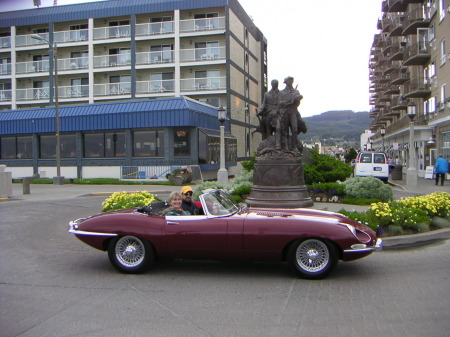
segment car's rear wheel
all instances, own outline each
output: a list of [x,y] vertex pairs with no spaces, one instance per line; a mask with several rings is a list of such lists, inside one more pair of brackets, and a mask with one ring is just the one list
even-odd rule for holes
[[312,279],[320,279],[326,276],[337,265],[338,259],[337,251],[334,245],[329,241],[317,239],[296,240],[291,246],[288,253],[288,261],[296,273],[303,278]]
[[154,252],[149,242],[134,236],[124,236],[113,239],[110,243],[108,249],[108,256],[110,261],[115,268],[124,273],[142,273],[149,269],[154,262],[155,258]]

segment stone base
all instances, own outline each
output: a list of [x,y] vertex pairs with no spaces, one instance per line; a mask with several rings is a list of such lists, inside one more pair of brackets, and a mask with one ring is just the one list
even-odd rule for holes
[[65,183],[65,178],[62,176],[54,176],[53,179],[53,184],[56,185],[64,185]]
[[252,191],[246,201],[248,205],[256,207],[298,208],[305,207],[310,207],[314,204],[307,191],[304,181],[303,165],[301,159],[278,159],[280,160],[257,159],[255,165]]

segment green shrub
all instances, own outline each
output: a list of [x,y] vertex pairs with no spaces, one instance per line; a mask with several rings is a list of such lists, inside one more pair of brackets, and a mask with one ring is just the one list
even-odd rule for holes
[[106,212],[114,210],[127,209],[137,207],[141,207],[149,204],[153,201],[156,200],[155,196],[147,191],[140,191],[132,193],[124,192],[116,192],[114,193],[102,203],[103,210],[101,211]]
[[345,188],[345,193],[348,195],[361,198],[370,199],[378,199],[385,202],[393,200],[393,192],[392,187],[384,183],[380,180],[376,178],[370,176],[368,177],[356,177],[348,179],[344,182]]
[[381,200],[379,199],[369,199],[351,196],[349,195],[347,195],[340,200],[340,202],[344,204],[357,205],[372,205],[370,204],[381,202]]
[[235,188],[232,194],[233,195],[237,195],[241,197],[242,198],[246,198],[250,193],[252,189],[252,186],[250,185],[251,186],[243,184],[236,188]]
[[328,192],[334,195],[342,196],[345,195],[345,187],[342,183],[334,182],[331,182],[327,183],[320,183],[307,186],[308,190],[316,192]]
[[446,220],[448,219],[442,217],[434,216],[431,220],[431,225],[437,228],[443,229],[441,228],[446,228],[450,227],[450,220]]
[[347,211],[343,209],[342,209],[338,211],[340,212],[338,213],[342,214],[351,219],[357,221],[366,225],[375,231],[377,230],[378,226],[372,223],[370,223],[366,213],[364,212],[351,211]]
[[391,233],[393,235],[399,235],[403,234],[403,230],[401,226],[395,225],[389,225],[388,228],[389,233]]
[[252,158],[248,161],[244,161],[240,162],[245,171],[252,171],[254,170],[254,166],[256,161],[256,151],[252,156]]
[[202,193],[202,191],[210,189],[224,189],[223,185],[222,185],[216,181],[207,181],[205,182],[194,189],[193,198],[193,200],[198,201],[199,199],[199,197]]
[[351,167],[340,160],[328,155],[320,154],[316,151],[312,150],[311,153],[311,158],[312,164],[304,164],[304,169],[305,185],[312,185],[316,183],[325,183],[330,182],[343,181],[351,175],[353,171]]

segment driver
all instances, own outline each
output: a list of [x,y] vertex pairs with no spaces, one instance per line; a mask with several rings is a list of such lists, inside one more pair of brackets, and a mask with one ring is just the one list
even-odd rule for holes
[[192,199],[193,191],[191,187],[189,186],[185,186],[181,189],[182,199],[182,209],[189,212],[192,215],[201,215],[202,211]]

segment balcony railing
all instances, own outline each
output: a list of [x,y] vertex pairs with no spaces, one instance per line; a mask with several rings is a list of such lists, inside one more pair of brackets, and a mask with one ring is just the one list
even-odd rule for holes
[[130,37],[130,32],[131,30],[129,25],[126,25],[122,26],[104,27],[98,28],[94,28],[93,35],[93,39],[96,40],[106,39],[117,38],[125,38]]
[[89,85],[75,85],[71,86],[62,86],[58,87],[58,97],[63,99],[66,98],[73,98],[88,97],[89,95]]
[[212,30],[225,29],[225,17],[216,17],[212,18],[197,19],[189,20],[184,20],[180,21],[180,32],[184,33],[185,32],[210,31]]
[[147,52],[137,53],[136,56],[136,64],[139,65],[153,64],[164,63],[170,63],[174,62],[174,52],[172,51],[157,51],[153,52]]
[[183,62],[201,61],[218,60],[222,60],[226,58],[225,47],[210,47],[206,48],[184,49],[180,50],[180,61]]
[[405,47],[404,56],[404,61],[405,59],[404,65],[421,65],[425,63],[431,57],[429,43],[425,41],[421,41],[418,43],[414,43]]
[[3,63],[1,64],[0,65],[0,76],[3,75],[10,75],[11,73],[11,63]]
[[131,53],[125,53],[123,54],[118,54],[103,56],[95,56],[94,59],[94,65],[93,63],[94,68],[113,67],[122,66],[126,66],[131,64]]
[[226,77],[207,77],[205,78],[199,78],[181,79],[181,91],[200,91],[221,90],[226,90]]
[[136,93],[138,94],[161,93],[174,92],[174,87],[175,83],[174,80],[154,80],[150,81],[140,81],[136,82]]
[[[16,47],[34,46],[39,45],[47,45],[48,47],[48,43],[46,41],[34,39],[31,36],[35,34],[29,34],[27,35],[20,35],[16,36]],[[49,40],[49,33],[39,33],[39,35],[43,38],[47,40]]]
[[154,35],[169,34],[174,33],[174,25],[173,21],[168,21],[166,22],[150,23],[140,24],[136,24],[136,36],[149,36]]
[[94,96],[110,96],[125,95],[129,95],[131,92],[131,83],[129,82],[125,82],[121,83],[115,83],[99,84],[95,84],[94,87]]
[[88,57],[80,57],[76,58],[60,59],[58,61],[58,70],[71,70],[84,69],[88,68],[89,64],[89,60]]
[[50,68],[49,60],[41,60],[43,61],[38,61],[20,62],[16,64],[16,73],[18,74],[35,73],[44,72],[48,72]]
[[4,102],[5,101],[11,101],[12,93],[11,89],[6,89],[8,90],[0,90],[0,101]]
[[11,46],[11,37],[0,37],[0,48],[10,48]]
[[430,80],[422,77],[414,77],[409,81],[404,84],[404,88],[405,98],[423,98],[428,97],[431,93],[431,91]]
[[48,101],[50,96],[50,89],[48,88],[30,88],[28,89],[17,89],[16,92],[16,97],[17,101],[42,100]]
[[72,42],[87,41],[88,39],[88,31],[87,29],[84,29],[80,30],[60,31],[54,33],[54,41],[58,43]]

